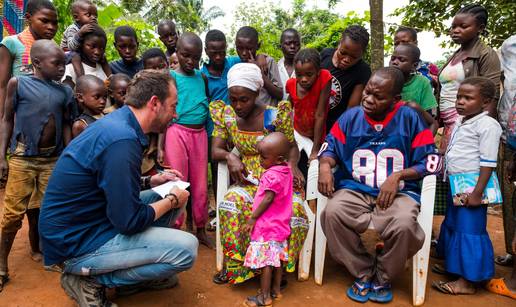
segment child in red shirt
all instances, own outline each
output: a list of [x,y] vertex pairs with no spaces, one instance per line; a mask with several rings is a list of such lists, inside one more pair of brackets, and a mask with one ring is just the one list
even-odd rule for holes
[[289,99],[293,105],[294,115],[294,128],[297,133],[313,141],[313,146],[308,161],[309,162],[317,158],[317,154],[324,139],[326,132],[325,124],[328,107],[332,76],[328,70],[320,68],[320,57],[318,52],[314,49],[301,49],[294,58],[295,72],[296,77],[288,80],[286,84],[286,90],[289,95]]

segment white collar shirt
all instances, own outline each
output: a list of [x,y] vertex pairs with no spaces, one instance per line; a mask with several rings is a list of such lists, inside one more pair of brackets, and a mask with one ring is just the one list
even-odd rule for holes
[[487,114],[489,112],[484,112],[474,117],[462,122],[463,117],[459,117],[451,135],[445,158],[446,164],[446,174],[478,173],[481,167],[490,167],[495,168],[497,164],[498,149],[502,130],[498,122]]
[[278,67],[282,86],[283,90],[283,100],[287,100],[288,99],[288,95],[286,91],[286,84],[289,78],[295,78],[295,71],[293,70],[291,75],[289,75],[286,68],[284,64],[285,60],[283,56],[278,62]]

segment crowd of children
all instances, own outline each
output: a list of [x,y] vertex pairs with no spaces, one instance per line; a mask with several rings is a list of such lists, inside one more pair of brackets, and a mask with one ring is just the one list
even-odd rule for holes
[[[75,0],[70,7],[74,22],[66,28],[59,46],[52,41],[58,27],[56,10],[49,0],[29,0],[26,9],[27,29],[18,35],[6,37],[0,44],[0,177],[7,176],[0,239],[0,292],[9,280],[7,259],[24,214],[28,215],[31,255],[36,262],[41,259],[38,237],[38,209],[55,162],[68,142],[104,116],[124,106],[125,95],[133,77],[141,70],[150,69],[171,73],[177,88],[177,116],[161,135],[149,134],[150,145],[144,152],[142,175],[153,174],[163,167],[178,170],[190,184],[191,196],[186,214],[170,227],[180,228],[185,220],[188,230],[195,230],[199,242],[211,248],[213,244],[207,235],[208,209],[208,166],[212,165],[211,174],[216,174],[216,160],[228,161],[232,180],[238,184],[249,181],[245,176],[260,176],[258,185],[229,191],[224,205],[246,215],[231,215],[232,231],[223,235],[226,267],[213,278],[216,283],[236,283],[252,277],[254,272],[261,271],[261,291],[244,302],[250,306],[268,306],[281,296],[283,267],[292,268],[297,256],[292,256],[292,242],[303,241],[306,232],[293,226],[292,215],[301,221],[305,218],[295,189],[303,188],[309,162],[318,159],[327,134],[348,109],[361,107],[365,96],[374,94],[377,101],[385,100],[385,83],[370,84],[371,69],[364,59],[370,36],[364,27],[353,24],[344,30],[338,46],[320,51],[302,47],[302,35],[292,27],[283,31],[279,43],[283,56],[277,63],[270,55],[260,53],[259,31],[249,26],[240,27],[234,39],[237,56],[227,56],[226,35],[218,30],[209,30],[203,43],[199,36],[191,32],[178,33],[174,21],[162,19],[157,26],[157,35],[165,47],[140,50],[137,34],[131,26],[120,26],[114,30],[114,44],[120,59],[105,59],[106,33],[97,23],[97,8],[91,0]],[[404,81],[399,100],[416,110],[435,136],[440,126],[444,128],[439,145],[444,164],[436,200],[445,199],[446,215],[435,251],[445,262],[434,267],[434,271],[455,276],[457,280],[436,282],[432,285],[441,292],[451,294],[474,294],[478,286],[494,277],[494,253],[486,228],[487,206],[483,200],[483,192],[497,169],[503,195],[505,235],[508,255],[496,261],[503,265],[512,265],[514,227],[513,186],[516,113],[515,73],[516,43],[513,35],[502,47],[502,67],[495,51],[481,41],[488,21],[488,12],[481,5],[463,6],[453,18],[450,35],[459,48],[439,71],[435,65],[421,60],[416,30],[406,27],[399,28],[394,35],[395,47],[388,64],[402,72]],[[479,177],[460,205],[455,204],[448,183],[449,176],[473,172]],[[490,291],[516,298],[516,268],[512,280],[494,279],[487,287]],[[351,299],[367,301],[373,288],[366,282],[347,291]],[[295,141],[313,143],[309,154],[292,153],[294,135]],[[502,69],[504,76],[502,102],[498,106]],[[230,150],[234,146],[243,151],[241,160]],[[221,223],[230,222],[230,215],[221,213]],[[203,49],[209,60],[200,67]],[[324,193],[331,194],[334,188],[323,185]],[[237,231],[243,238],[234,238]]]

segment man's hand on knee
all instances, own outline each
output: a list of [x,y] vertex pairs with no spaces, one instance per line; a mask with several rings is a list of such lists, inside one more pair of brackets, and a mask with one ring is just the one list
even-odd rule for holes
[[399,189],[400,177],[401,177],[400,173],[392,173],[384,182],[381,186],[379,194],[376,201],[376,205],[381,209],[385,209],[389,208],[392,204],[397,194]]

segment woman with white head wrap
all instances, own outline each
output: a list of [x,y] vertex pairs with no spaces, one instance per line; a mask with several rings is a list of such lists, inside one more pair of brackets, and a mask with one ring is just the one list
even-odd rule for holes
[[227,81],[228,79],[228,89],[232,87],[239,86],[246,88],[255,92],[258,92],[262,88],[264,84],[262,74],[260,69],[257,65],[250,63],[240,63],[233,66],[228,72]]
[[[219,218],[222,244],[224,251],[224,269],[213,277],[213,282],[220,284],[228,282],[232,284],[241,283],[254,276],[254,272],[243,266],[243,261],[249,242],[249,234],[241,231],[252,211],[253,198],[257,190],[257,185],[252,184],[253,179],[259,179],[264,170],[260,164],[260,157],[256,148],[259,141],[266,135],[274,131],[284,133],[292,143],[292,148],[289,163],[295,176],[295,186],[304,187],[304,180],[297,166],[299,151],[295,145],[293,133],[292,111],[289,101],[279,102],[278,108],[256,103],[256,99],[263,84],[262,72],[255,64],[247,63],[242,63],[234,66],[228,71],[228,95],[231,105],[227,105],[222,101],[215,101],[210,104],[210,113],[215,126],[212,136],[212,159],[227,162],[233,184],[225,195],[223,205],[219,206]],[[296,262],[305,239],[308,228],[308,221],[302,205],[303,201],[300,192],[295,192],[293,199],[293,220],[289,242],[289,260],[286,268],[288,272],[294,271]],[[228,150],[228,146],[233,146],[240,152],[240,157]]]

